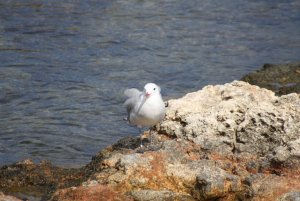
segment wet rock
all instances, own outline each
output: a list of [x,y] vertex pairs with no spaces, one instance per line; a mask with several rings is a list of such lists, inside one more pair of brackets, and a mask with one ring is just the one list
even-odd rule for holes
[[277,95],[282,95],[292,93],[296,93],[300,94],[300,63],[295,63],[297,64],[281,64],[277,65],[271,64],[264,64],[264,65],[261,70],[245,75],[241,80],[249,83],[255,85],[274,91]]
[[[82,169],[66,169],[52,166],[50,162],[43,161],[39,164],[35,164],[29,159],[24,160],[8,166],[4,166],[0,168],[0,189],[5,192],[9,192],[14,195],[23,199],[23,197],[34,197],[38,200],[41,199],[46,200],[53,191],[60,187],[66,187],[75,185],[80,183],[84,180],[85,176]],[[19,194],[25,195],[20,197]]]
[[140,139],[133,137],[126,137],[121,139],[117,142],[118,143],[113,144],[113,149],[134,149],[139,147],[141,143],[140,140]]

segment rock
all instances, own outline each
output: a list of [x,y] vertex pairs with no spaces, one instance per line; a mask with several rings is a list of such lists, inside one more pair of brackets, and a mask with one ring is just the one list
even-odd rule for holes
[[281,95],[292,93],[300,93],[300,63],[295,63],[297,64],[281,64],[277,65],[271,64],[264,64],[264,65],[261,70],[247,74],[248,75],[243,76],[241,80],[249,83],[255,85],[274,91],[276,94]]
[[22,201],[22,200],[12,196],[6,195],[2,192],[0,192],[0,201]]
[[280,146],[276,148],[275,148],[274,152],[273,161],[279,163],[281,163],[287,160],[291,155],[291,154],[287,148],[287,147]]
[[130,196],[124,195],[117,191],[107,186],[101,185],[95,185],[97,186],[83,187],[83,186],[66,189],[62,189],[55,192],[51,200],[56,201],[60,200],[61,201],[72,201],[76,200],[81,201],[132,201],[134,200]]
[[164,190],[160,191],[150,190],[137,190],[130,192],[130,193],[132,197],[133,197],[135,201],[195,201],[195,199],[191,196],[187,194],[186,195],[178,194],[175,193],[171,191]]
[[277,200],[282,201],[300,201],[300,191],[296,192],[290,192],[285,194]]
[[58,186],[62,187],[66,187],[75,185],[81,183],[85,179],[85,175],[83,174],[82,169],[66,169],[52,166],[50,162],[43,161],[39,164],[35,164],[31,159],[27,159],[8,166],[4,166],[0,168],[0,189],[5,192],[19,193],[25,196],[21,197],[31,197],[37,200],[44,199],[44,200],[48,198]]
[[292,178],[285,177],[274,175],[260,175],[260,177],[257,177],[253,182],[251,187],[254,197],[255,198],[251,200],[288,200],[289,197],[297,197],[297,193],[294,192],[299,191],[300,187],[299,176],[296,177],[296,179]]
[[291,156],[292,156],[300,158],[300,139],[298,139],[289,143],[289,146],[291,150]]
[[[299,139],[300,123],[300,97],[296,94],[291,94],[280,97],[275,96],[273,92],[239,81],[235,81],[229,84],[213,86],[207,86],[200,91],[188,94],[181,99],[173,100],[169,100],[169,104],[165,121],[161,125],[159,132],[168,134],[177,138],[181,138],[192,141],[200,145],[204,148],[226,154],[246,152],[263,156],[274,151],[275,147],[282,146],[290,149],[290,143]],[[293,149],[299,149],[294,146]]]
[[224,85],[208,86],[197,92],[190,93],[180,99],[168,101],[166,118],[161,124],[152,129],[153,144],[145,149],[139,149],[139,138],[128,137],[120,140],[115,144],[104,149],[93,157],[91,162],[81,169],[71,170],[54,167],[47,163],[37,165],[29,160],[9,166],[5,166],[0,169],[1,188],[5,188],[6,192],[11,192],[18,188],[30,187],[35,190],[42,186],[43,199],[55,201],[108,200],[134,200],[138,201],[147,200],[184,200],[188,201],[201,200],[252,200],[279,200],[295,199],[300,190],[300,99],[298,94],[290,94],[279,97],[271,91],[257,87],[241,81],[235,81]]
[[198,200],[215,199],[226,196],[226,194],[241,191],[242,187],[240,178],[234,175],[230,174],[215,165],[214,161],[208,160],[200,160],[198,161],[194,161],[183,164],[174,164],[167,165],[167,169],[166,172],[169,177],[173,178],[173,180],[177,186],[181,186],[182,189],[186,188],[190,188],[194,197]]

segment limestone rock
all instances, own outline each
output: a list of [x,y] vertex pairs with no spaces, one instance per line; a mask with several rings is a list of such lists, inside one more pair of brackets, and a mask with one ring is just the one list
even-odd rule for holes
[[246,152],[263,156],[274,151],[277,146],[286,147],[287,151],[292,149],[294,154],[298,153],[299,149],[297,143],[300,136],[300,97],[296,94],[291,94],[279,97],[275,96],[273,92],[241,81],[235,81],[226,85],[208,86],[197,92],[189,93],[180,99],[168,101],[168,107],[166,119],[161,125],[159,132],[164,133],[177,138],[181,138],[192,141],[207,149],[217,151],[225,154]]

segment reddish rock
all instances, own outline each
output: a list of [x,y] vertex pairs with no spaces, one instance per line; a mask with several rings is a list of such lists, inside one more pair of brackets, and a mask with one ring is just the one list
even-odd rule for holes
[[94,186],[90,186],[86,187],[82,186],[78,187],[71,187],[73,188],[59,190],[53,195],[52,200],[67,201],[134,201],[132,200],[134,199],[129,196],[124,195],[117,191],[107,186],[101,185],[98,185]]

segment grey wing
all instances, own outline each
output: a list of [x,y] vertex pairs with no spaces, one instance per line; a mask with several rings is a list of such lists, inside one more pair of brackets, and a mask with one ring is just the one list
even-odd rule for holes
[[129,120],[130,118],[130,114],[133,109],[139,100],[139,98],[142,92],[141,92],[137,89],[133,88],[131,89],[126,89],[124,92],[124,93],[128,98],[125,102],[124,104],[126,107],[128,115],[127,119]]
[[126,106],[127,111],[128,115],[132,110],[134,107],[136,103],[134,96],[133,98],[130,98],[125,101],[124,105]]
[[142,92],[135,88],[130,88],[132,89],[126,89],[124,92],[125,96],[130,97],[128,98],[134,97],[138,97]]

